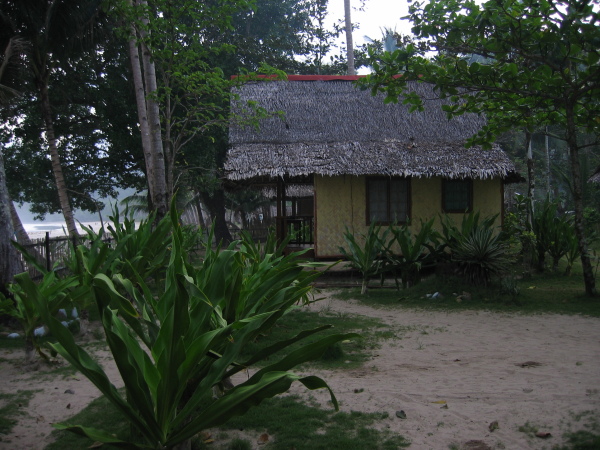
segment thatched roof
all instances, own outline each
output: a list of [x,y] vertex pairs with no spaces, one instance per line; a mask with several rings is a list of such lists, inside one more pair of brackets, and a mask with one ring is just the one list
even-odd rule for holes
[[430,85],[416,82],[410,87],[426,99],[424,112],[409,113],[407,106],[400,104],[384,104],[382,95],[374,97],[367,91],[358,90],[349,80],[308,80],[304,77],[297,77],[289,81],[262,81],[247,83],[238,89],[239,101],[232,106],[237,110],[248,101],[254,101],[271,112],[283,111],[284,117],[272,117],[262,120],[258,129],[233,125],[230,129],[230,148],[225,166],[228,180],[239,180],[257,178],[294,177],[314,174],[325,175],[390,175],[420,177],[444,176],[450,178],[506,178],[515,174],[515,166],[496,144],[491,150],[464,147],[465,140],[475,134],[485,122],[482,117],[470,114],[448,121]]
[[[288,184],[285,188],[285,194],[287,198],[297,198],[312,197],[314,194],[314,189],[312,185],[304,184]],[[277,189],[273,186],[268,187],[263,187],[262,194],[266,197],[274,200],[277,196]]]

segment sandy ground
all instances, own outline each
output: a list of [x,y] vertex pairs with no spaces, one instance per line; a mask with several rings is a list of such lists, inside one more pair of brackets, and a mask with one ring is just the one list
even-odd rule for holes
[[[449,313],[376,309],[356,303],[328,298],[312,307],[327,311],[376,317],[399,331],[398,337],[384,342],[382,346],[361,369],[318,373],[331,385],[344,411],[387,412],[390,416],[378,425],[411,440],[413,449],[447,449],[451,447],[468,449],[548,449],[563,443],[563,432],[580,430],[588,419],[600,419],[600,319],[574,316],[544,315],[526,316],[476,312]],[[61,421],[83,408],[99,392],[80,375],[53,376],[42,369],[33,372],[10,362],[21,355],[0,354],[1,392],[14,392],[21,389],[39,389],[29,404],[28,413],[19,418],[19,423],[10,435],[1,437],[0,448],[23,449],[42,449],[48,443],[52,422]],[[519,427],[534,428],[551,436],[537,438],[533,432],[519,431]],[[315,395],[325,405],[329,396],[325,392]],[[114,369],[106,358],[103,362],[114,377]],[[295,386],[293,392],[302,393],[302,386]],[[403,410],[405,419],[396,415]]]

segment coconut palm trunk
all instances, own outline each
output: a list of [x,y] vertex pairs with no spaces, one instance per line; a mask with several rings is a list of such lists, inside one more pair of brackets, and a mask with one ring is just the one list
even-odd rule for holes
[[[148,188],[151,205],[150,209],[156,211],[158,221],[165,216],[168,210],[168,199],[165,164],[160,115],[160,106],[155,97],[157,90],[157,83],[155,67],[150,50],[144,42],[147,37],[147,32],[144,28],[149,22],[143,15],[148,3],[144,0],[139,0],[134,4],[139,7],[141,28],[132,27],[129,43],[129,52],[132,68],[138,115],[142,137],[142,143],[145,161]],[[134,1],[130,0],[130,4],[132,7]]]
[[356,75],[354,60],[354,53],[352,31],[351,11],[351,7],[350,0],[344,0],[345,18],[345,28],[347,49],[347,53],[348,75]]
[[40,97],[43,118],[45,126],[46,139],[51,160],[52,169],[58,193],[59,202],[66,224],[68,232],[70,237],[77,237],[78,234],[76,224],[68,195],[67,185],[62,168],[60,156],[58,150],[54,129],[51,106],[48,91],[48,83],[43,80],[38,83],[38,89]]

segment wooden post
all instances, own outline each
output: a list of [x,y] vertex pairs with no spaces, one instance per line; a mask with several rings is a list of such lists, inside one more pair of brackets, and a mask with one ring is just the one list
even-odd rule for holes
[[51,265],[50,244],[50,233],[46,231],[45,238],[45,243],[46,263],[46,267],[47,271],[51,271]]

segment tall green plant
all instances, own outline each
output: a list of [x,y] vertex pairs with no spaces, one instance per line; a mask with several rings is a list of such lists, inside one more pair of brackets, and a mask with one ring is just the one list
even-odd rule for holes
[[[157,223],[155,213],[151,214],[145,219],[135,222],[127,207],[124,212],[122,218],[119,209],[115,207],[110,218],[110,222],[107,226],[108,231],[119,247],[119,259],[128,261],[133,269],[146,277],[156,277],[164,275],[164,270],[169,260],[171,244],[171,218],[165,217]],[[122,270],[128,270],[126,266]],[[133,275],[128,272],[128,276]]]
[[[422,266],[429,263],[434,263],[437,258],[439,253],[436,248],[439,241],[439,234],[433,228],[434,218],[427,222],[421,222],[421,227],[418,233],[412,235],[410,226],[407,223],[399,227],[395,226],[390,226],[390,231],[393,236],[386,249],[386,255],[388,266],[391,270],[400,272],[402,284],[405,289],[409,286],[414,286],[420,282],[420,274]],[[395,243],[399,246],[400,254],[393,252],[391,248]]]
[[545,269],[545,262],[546,254],[553,245],[554,241],[555,254],[561,243],[561,239],[555,240],[559,232],[556,228],[560,226],[560,221],[556,221],[558,205],[547,198],[545,201],[536,205],[532,217],[532,230],[536,237],[536,245],[537,267],[540,272]]
[[351,267],[360,271],[362,275],[362,283],[361,294],[367,293],[369,280],[373,277],[381,273],[384,262],[383,251],[386,246],[388,241],[389,229],[384,230],[381,234],[381,226],[372,221],[366,234],[359,233],[359,239],[346,227],[344,238],[348,247],[348,251],[343,247],[339,247],[340,251],[349,262]]
[[[14,283],[8,286],[12,299],[7,298],[0,292],[0,313],[9,315],[17,320],[22,327],[25,339],[25,355],[27,361],[31,361],[35,350],[43,359],[49,359],[43,351],[38,338],[35,334],[35,330],[46,323],[43,319],[43,313],[39,310],[34,296],[40,296],[44,298],[44,307],[48,314],[54,317],[61,308],[66,308],[71,305],[70,291],[77,285],[77,280],[73,275],[63,279],[59,279],[55,272],[45,272],[41,281],[35,287],[35,291],[25,289],[21,283]],[[59,326],[64,327],[59,322]]]
[[181,231],[172,207],[173,247],[165,277],[164,288],[156,295],[130,264],[135,280],[116,275],[112,280],[103,274],[96,275],[92,282],[93,299],[98,308],[108,344],[125,386],[127,401],[111,383],[103,370],[56,320],[46,305],[46,299],[25,273],[17,281],[33,299],[57,341],[52,347],[92,381],[133,426],[144,442],[112,435],[106,431],[65,424],[56,427],[87,436],[96,441],[132,448],[171,448],[189,439],[203,429],[225,423],[231,416],[242,414],[263,400],[288,390],[294,381],[299,381],[310,389],[328,388],[334,407],[339,408],[335,397],[325,381],[315,376],[298,376],[287,371],[301,363],[319,357],[328,347],[341,340],[351,338],[354,334],[329,336],[292,352],[263,367],[248,379],[207,404],[212,388],[226,378],[280,352],[289,345],[324,329],[323,327],[305,331],[290,339],[275,344],[244,360],[239,360],[242,348],[264,330],[270,327],[309,291],[310,277],[302,278],[302,268],[289,259],[279,257],[255,264],[246,264],[246,255],[232,248],[212,252],[200,268],[196,269],[187,263],[181,244]]

